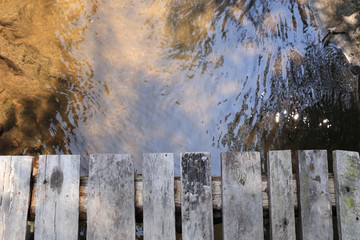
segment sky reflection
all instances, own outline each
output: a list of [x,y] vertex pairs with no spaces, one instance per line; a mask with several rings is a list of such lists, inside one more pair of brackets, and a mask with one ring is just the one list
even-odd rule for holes
[[[243,1],[207,0],[191,1],[169,0],[118,1],[78,0],[63,0],[56,3],[37,3],[51,11],[52,17],[35,19],[35,36],[40,36],[40,29],[48,28],[48,34],[37,45],[41,53],[47,52],[51,61],[47,91],[53,95],[58,107],[46,130],[49,138],[57,139],[43,144],[47,152],[83,154],[83,169],[87,167],[86,158],[90,153],[137,153],[137,166],[141,168],[140,152],[174,152],[176,157],[182,151],[209,151],[212,155],[212,175],[220,175],[220,151],[260,151],[263,161],[268,150],[313,148],[360,150],[360,146],[352,141],[359,136],[358,130],[351,132],[349,128],[359,123],[356,80],[347,69],[348,65],[342,53],[332,46],[323,49],[320,42],[321,37],[308,1]],[[177,174],[180,166],[178,160],[175,164]]]
[[[349,96],[344,101],[352,101],[354,79],[345,72],[345,59],[333,60],[343,65],[333,76],[329,76],[328,62],[333,56],[321,48],[319,33],[308,3],[269,1],[242,1],[235,3],[224,1],[165,1],[129,1],[125,4],[117,1],[95,2],[87,1],[82,9],[89,15],[81,14],[66,26],[67,33],[57,35],[61,40],[80,31],[78,42],[72,36],[70,41],[64,41],[62,46],[66,51],[63,62],[70,69],[76,85],[81,91],[82,98],[75,98],[69,111],[77,116],[77,121],[72,121],[74,139],[84,140],[74,143],[69,142],[69,147],[73,152],[89,153],[120,153],[208,151],[212,153],[213,174],[220,174],[219,152],[231,150],[258,150],[264,158],[266,150],[288,147],[301,150],[301,144],[288,144],[289,138],[283,134],[284,130],[292,132],[299,127],[300,119],[309,119],[306,109],[310,109],[327,95],[327,84],[333,82],[337,85],[335,92],[340,91]],[[332,125],[327,122],[314,126],[306,125],[305,129]],[[350,88],[345,87],[341,81],[348,81]],[[314,148],[324,143],[317,143]]]

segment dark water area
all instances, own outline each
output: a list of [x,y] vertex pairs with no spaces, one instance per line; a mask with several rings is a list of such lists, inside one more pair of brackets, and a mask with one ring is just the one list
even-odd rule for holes
[[[170,0],[137,1],[63,0],[54,1],[38,0],[5,0],[0,3],[0,125],[0,154],[81,154],[83,171],[87,172],[87,157],[94,153],[133,153],[137,155],[137,166],[141,168],[140,152],[173,152],[177,154],[186,151],[211,151],[213,175],[220,175],[220,151],[260,151],[264,163],[268,150],[289,149],[338,149],[360,151],[358,81],[349,70],[350,65],[341,51],[331,44],[324,46],[321,42],[323,35],[316,22],[310,2],[305,0],[275,1],[254,1],[200,0],[196,1]],[[175,166],[178,175],[179,164],[177,159]]]

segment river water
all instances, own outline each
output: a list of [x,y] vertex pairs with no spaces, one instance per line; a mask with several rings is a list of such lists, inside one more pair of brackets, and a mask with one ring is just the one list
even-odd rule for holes
[[[357,80],[350,72],[345,56],[331,44],[324,46],[321,42],[323,35],[316,22],[310,2],[303,0],[279,1],[231,0],[130,0],[126,1],[110,0],[4,0],[0,4],[0,101],[3,106],[0,113],[1,143],[0,154],[31,154],[70,153],[83,155],[82,168],[86,172],[88,155],[94,153],[135,153],[138,166],[141,170],[141,152],[174,152],[176,157],[183,151],[211,151],[213,175],[220,175],[220,151],[260,151],[264,163],[267,151],[277,149],[329,149],[360,150],[359,110]],[[179,173],[179,163],[176,159],[176,173]]]

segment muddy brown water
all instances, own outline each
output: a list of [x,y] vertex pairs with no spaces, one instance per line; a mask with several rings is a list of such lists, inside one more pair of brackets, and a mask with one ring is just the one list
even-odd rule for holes
[[[137,153],[137,167],[141,169],[140,152],[160,152],[209,151],[212,155],[212,175],[220,175],[219,153],[223,151],[260,151],[264,164],[267,151],[278,149],[328,149],[360,150],[359,108],[357,79],[352,75],[346,58],[331,42],[326,48],[321,45],[322,34],[315,19],[311,4],[307,1],[203,0],[190,1],[170,0],[107,1],[93,0],[5,0],[0,3],[0,154],[81,154],[83,174],[87,172],[87,157],[93,153]],[[179,164],[177,159],[175,166],[178,175]]]

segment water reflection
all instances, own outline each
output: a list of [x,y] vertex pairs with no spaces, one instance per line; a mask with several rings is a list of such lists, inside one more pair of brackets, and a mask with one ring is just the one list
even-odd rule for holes
[[[347,64],[341,52],[332,46],[324,48],[320,44],[321,37],[308,1],[200,0],[196,1],[162,0],[125,1],[72,0],[52,2],[27,0],[23,2],[25,15],[31,13],[34,18],[26,20],[32,24],[32,32],[22,39],[40,52],[39,56],[49,61],[45,76],[39,77],[38,92],[47,96],[39,100],[44,107],[40,112],[48,115],[47,121],[38,114],[30,115],[37,123],[35,130],[41,145],[35,153],[79,153],[85,156],[92,153],[118,153],[208,151],[212,152],[213,174],[220,174],[219,152],[231,150],[258,150],[265,159],[265,152],[272,149],[294,149],[315,148],[360,150],[356,140],[359,135],[356,127],[360,121],[356,90],[357,82],[347,69]],[[0,19],[2,37],[9,26],[22,33],[20,24],[10,25]],[[34,108],[37,102],[20,104],[27,109]],[[7,52],[0,49],[1,60]],[[3,147],[1,153],[6,153],[9,148]],[[13,43],[14,39],[7,37],[6,41]],[[47,65],[40,60],[36,60],[42,66]],[[9,2],[8,6],[17,7]],[[83,163],[86,169],[86,158]]]

